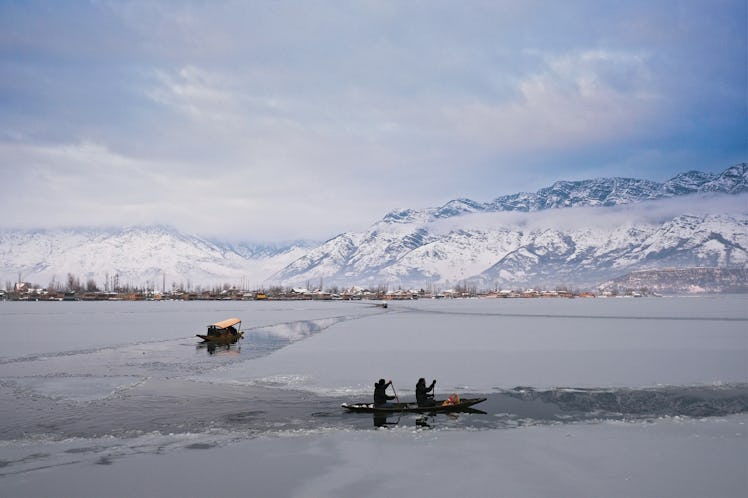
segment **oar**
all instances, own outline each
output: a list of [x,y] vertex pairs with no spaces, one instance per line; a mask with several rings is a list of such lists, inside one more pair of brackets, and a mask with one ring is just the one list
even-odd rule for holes
[[396,399],[399,404],[400,402],[400,401],[395,388],[394,384],[390,381],[390,384],[392,388]]

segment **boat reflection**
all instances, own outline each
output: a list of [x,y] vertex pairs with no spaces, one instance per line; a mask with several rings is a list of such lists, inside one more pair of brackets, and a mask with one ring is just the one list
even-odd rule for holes
[[390,425],[396,425],[400,422],[401,414],[398,414],[394,422],[387,419],[390,418],[395,419],[395,418],[392,414],[380,413],[373,413],[373,418],[374,428],[386,427]]
[[[431,426],[429,423],[429,416],[423,415],[416,418],[415,425],[420,428],[431,428]],[[436,418],[434,415],[434,419]]]
[[205,349],[209,355],[215,355],[213,354],[230,356],[235,355],[239,355],[241,351],[241,347],[237,344],[222,344],[211,342],[204,342],[196,345],[196,349]]
[[467,408],[458,413],[456,412],[441,413],[437,412],[431,412],[424,414],[418,414],[414,419],[412,414],[409,415],[402,412],[396,414],[376,412],[373,415],[373,423],[375,428],[394,426],[399,424],[404,415],[407,421],[414,420],[417,428],[429,429],[437,425],[437,418],[440,414],[452,421],[457,421],[461,415],[466,413],[471,414],[488,414],[485,411],[472,408]]
[[[379,428],[398,425],[400,422],[402,415],[395,417],[390,414],[389,416],[385,414],[376,413],[373,415],[374,427]],[[430,429],[436,420],[436,414],[431,415],[420,415],[415,418],[415,426],[418,428]],[[412,419],[412,416],[407,418]],[[431,422],[428,420],[431,418]]]

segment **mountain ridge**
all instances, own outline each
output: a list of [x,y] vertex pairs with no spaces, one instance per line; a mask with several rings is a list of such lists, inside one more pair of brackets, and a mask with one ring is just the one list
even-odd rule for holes
[[[392,210],[364,231],[343,233],[320,244],[302,240],[285,244],[230,243],[184,233],[167,225],[95,228],[23,230],[0,230],[0,273],[6,284],[19,278],[39,284],[64,280],[67,273],[104,283],[116,275],[119,281],[154,287],[229,283],[242,286],[301,285],[322,281],[330,285],[447,286],[466,281],[489,287],[507,285],[593,285],[632,271],[679,265],[747,266],[748,204],[743,197],[747,191],[748,165],[741,163],[716,174],[688,170],[664,182],[617,177],[574,181],[558,181],[533,193],[502,195],[486,203],[458,197],[437,208]],[[713,213],[688,214],[689,208],[714,202]],[[632,212],[639,218],[635,223],[620,221]],[[724,199],[732,199],[728,210],[718,205]],[[666,205],[673,213],[659,213]]]
[[429,217],[444,218],[477,212],[518,211],[529,212],[564,207],[595,206],[611,206],[699,193],[713,192],[718,193],[733,194],[748,191],[748,163],[739,163],[718,174],[691,170],[677,175],[663,183],[633,178],[613,177],[571,181],[567,180],[556,181],[551,186],[540,189],[533,193],[523,192],[500,196],[488,202],[481,202],[466,198],[459,198],[449,201],[439,208],[429,208],[418,210],[410,208],[391,211],[384,216],[383,221],[413,221],[417,217]]
[[[331,239],[271,277],[274,281],[300,283],[324,279],[329,282],[343,282],[354,280],[358,283],[404,285],[452,285],[457,281],[472,281],[480,285],[525,284],[594,284],[592,277],[611,278],[610,274],[594,270],[599,267],[622,272],[628,268],[617,268],[609,259],[628,257],[631,262],[629,271],[650,265],[671,265],[679,261],[697,262],[707,256],[687,257],[693,246],[671,254],[647,252],[644,259],[631,255],[635,248],[625,247],[618,232],[596,234],[597,244],[610,245],[612,239],[620,239],[617,245],[604,260],[585,260],[582,254],[563,247],[571,240],[569,234],[558,234],[547,241],[547,248],[534,232],[528,235],[521,227],[492,226],[485,230],[467,230],[458,226],[441,233],[434,229],[445,220],[467,220],[472,216],[493,213],[539,213],[572,208],[611,208],[697,195],[736,195],[748,191],[748,165],[741,163],[716,174],[693,171],[679,174],[664,183],[636,179],[616,178],[558,182],[533,194],[520,193],[499,197],[486,204],[463,198],[455,199],[438,208],[392,210],[365,232],[342,234]],[[718,230],[729,229],[733,235],[721,238],[728,241],[724,249],[731,256],[720,258],[727,264],[745,264],[746,241],[742,239],[746,232],[745,218],[727,218],[727,225],[718,223]],[[672,243],[684,248],[682,240],[690,238],[689,226],[680,224],[681,237]],[[565,259],[557,254],[555,266],[546,255],[560,250],[570,251]],[[661,235],[674,228],[673,216],[660,222],[669,223]],[[646,229],[630,227],[634,232],[652,234],[649,224]],[[655,240],[644,239],[641,243],[658,244]],[[704,227],[690,226],[691,230],[698,231]],[[597,254],[588,248],[587,254]]]

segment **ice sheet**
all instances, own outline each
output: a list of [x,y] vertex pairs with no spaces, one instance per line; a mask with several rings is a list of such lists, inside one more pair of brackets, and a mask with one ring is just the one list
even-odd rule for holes
[[326,331],[254,361],[232,364],[206,377],[217,383],[229,378],[233,382],[282,384],[328,394],[369,395],[377,378],[391,379],[402,395],[412,395],[418,377],[437,378],[437,392],[485,392],[527,385],[537,387],[573,386],[580,387],[681,385],[746,382],[748,378],[748,322],[738,297],[731,308],[720,301],[680,299],[621,300],[486,300],[443,302],[429,301],[391,303],[385,313],[334,325]]
[[[722,296],[715,298],[556,300],[475,300],[392,302],[386,309],[370,303],[0,303],[0,333],[9,334],[26,322],[39,326],[0,353],[0,484],[4,496],[390,496],[399,494],[441,496],[745,496],[746,424],[745,398],[748,379],[748,297]],[[412,398],[415,380],[437,378],[437,392],[489,392],[483,415],[442,416],[426,430],[414,416],[402,416],[397,426],[374,430],[375,421],[342,412],[339,402],[371,398],[371,384],[380,377],[392,378],[400,396]],[[237,347],[212,353],[196,345],[195,328],[227,316],[242,316],[247,334]],[[581,388],[608,386],[612,390],[588,391]],[[668,385],[651,391],[636,387]]]
[[[207,496],[312,497],[453,496],[572,497],[587,496],[628,497],[741,497],[747,494],[745,463],[748,452],[745,428],[747,415],[736,416],[698,420],[673,418],[644,423],[608,423],[541,426],[489,431],[437,431],[406,429],[349,432],[341,431],[289,433],[226,444],[193,444],[183,439],[180,445],[163,444],[159,454],[125,455],[97,450],[68,453],[71,461],[28,476],[21,473],[1,478],[4,496],[76,496],[80,498],[124,496],[199,497]],[[50,450],[39,446],[38,452]]]

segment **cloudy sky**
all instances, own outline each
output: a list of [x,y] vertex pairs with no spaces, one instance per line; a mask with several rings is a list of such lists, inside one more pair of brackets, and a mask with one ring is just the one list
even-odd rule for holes
[[306,239],[323,240],[344,231],[363,230],[393,208],[438,206],[458,196],[486,202],[500,195],[536,190],[557,181],[620,175],[662,181],[689,169],[718,172],[747,159],[746,62],[746,0],[429,1],[165,1],[0,1],[0,227],[33,228],[161,223],[201,235],[260,242]]

